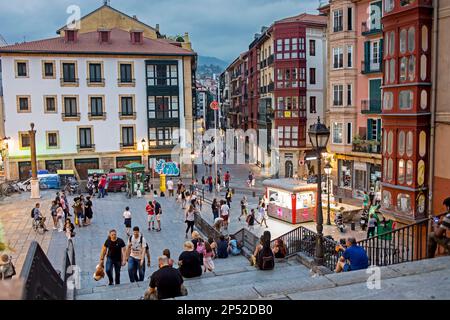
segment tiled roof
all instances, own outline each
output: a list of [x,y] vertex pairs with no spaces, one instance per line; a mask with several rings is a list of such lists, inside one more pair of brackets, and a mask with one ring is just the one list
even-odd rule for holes
[[307,24],[309,23],[314,24],[321,24],[326,25],[327,23],[327,17],[322,15],[315,15],[304,13],[299,15],[291,17],[289,17],[275,22],[280,23],[299,22],[303,22]]
[[0,53],[58,53],[75,54],[79,53],[104,54],[106,55],[111,54],[152,55],[158,54],[165,55],[195,55],[195,52],[182,48],[162,39],[150,39],[144,37],[143,44],[132,44],[130,40],[130,36],[129,32],[119,29],[111,29],[110,43],[100,43],[98,39],[98,32],[93,32],[78,34],[76,42],[66,42],[64,37],[60,37],[35,41],[21,43],[4,47],[0,47]]

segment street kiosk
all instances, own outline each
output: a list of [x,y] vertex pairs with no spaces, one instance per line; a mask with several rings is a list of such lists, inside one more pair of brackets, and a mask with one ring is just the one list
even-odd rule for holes
[[145,184],[145,166],[141,164],[137,163],[131,163],[125,166],[127,174],[127,188],[128,196],[130,197],[133,195],[137,195],[137,191],[140,190],[140,193],[143,194],[145,193],[144,182]]

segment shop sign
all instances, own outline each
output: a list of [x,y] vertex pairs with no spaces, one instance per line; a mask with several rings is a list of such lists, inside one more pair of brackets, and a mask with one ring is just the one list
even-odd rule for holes
[[421,186],[424,184],[425,180],[425,164],[423,160],[420,160],[418,164],[418,168],[417,179],[418,185]]
[[367,167],[366,163],[356,162],[354,162],[354,168],[355,170],[366,171],[367,169]]
[[290,118],[291,116],[291,111],[285,111],[284,114],[285,119],[286,118]]
[[157,162],[155,170],[158,174],[164,174],[168,176],[178,176],[180,175],[180,171],[176,162],[166,162],[165,160],[161,159]]

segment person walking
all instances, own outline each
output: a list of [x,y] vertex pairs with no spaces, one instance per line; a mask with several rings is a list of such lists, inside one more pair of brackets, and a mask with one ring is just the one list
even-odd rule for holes
[[46,221],[46,217],[44,216],[43,215],[40,210],[40,203],[36,203],[35,207],[32,209],[33,219],[41,226],[44,231],[45,232],[49,231],[46,226],[45,221]]
[[212,248],[210,243],[207,241],[204,242],[205,248],[203,256],[203,259],[204,273],[208,272],[206,271],[213,272],[215,268],[215,266],[213,260],[215,256],[213,248]]
[[169,180],[167,182],[167,188],[169,195],[169,197],[173,197],[174,195],[174,185],[172,179],[173,178],[169,178]]
[[104,198],[105,196],[106,190],[106,178],[103,174],[98,184],[99,191],[98,198]]
[[58,232],[62,232],[63,230],[64,224],[63,220],[64,216],[64,212],[60,204],[57,204],[56,213],[57,224]]
[[369,220],[368,221],[368,225],[367,238],[374,237],[377,225],[377,220],[374,216],[374,214],[370,214]]
[[80,228],[82,227],[83,223],[82,221],[83,217],[83,208],[81,196],[74,198],[74,203],[72,206],[74,210],[75,220],[75,225],[76,225]]
[[239,221],[241,221],[241,217],[244,216],[246,220],[248,213],[248,212],[247,208],[248,204],[246,196],[243,196],[243,198],[240,203],[241,207],[241,213],[239,217],[238,218]]
[[75,230],[75,227],[73,223],[71,222],[70,218],[66,218],[64,223],[63,232],[65,232],[65,234],[68,240],[72,239],[75,235],[74,228]]
[[128,264],[128,270],[129,278],[131,283],[140,281],[144,279],[143,268],[145,261],[146,248],[147,246],[145,239],[140,232],[139,227],[135,226],[133,229],[133,235],[129,236],[127,247],[127,251],[126,255]]
[[162,231],[161,230],[161,222],[162,208],[160,203],[155,200],[153,200],[154,212],[155,214],[158,227],[156,230],[158,232]]
[[227,188],[229,188],[229,184],[231,179],[231,175],[230,175],[229,171],[227,171],[224,176],[225,186]]
[[249,188],[253,186],[253,182],[254,176],[253,178],[253,174],[250,170],[248,177],[247,183]]
[[208,178],[208,182],[209,192],[212,193],[213,191],[213,177],[210,175]]
[[99,178],[97,174],[94,174],[92,181],[93,180],[94,189],[93,196],[95,196],[96,192],[97,194],[99,190],[98,188],[99,182]]
[[181,193],[181,189],[183,185],[183,183],[181,179],[179,179],[179,181],[177,183],[177,195],[180,195]]
[[230,209],[227,203],[223,199],[221,202],[220,212],[222,220],[223,218],[224,229],[227,230],[228,230],[229,220],[229,213]]
[[58,223],[57,216],[57,211],[58,205],[56,201],[54,200],[53,199],[50,210],[53,222],[54,223],[53,230],[57,230],[57,221]]
[[247,217],[246,219],[248,230],[250,231],[254,229],[255,220],[255,209],[251,209],[250,213]]
[[189,230],[190,228],[190,234],[192,234],[194,230],[195,220],[195,210],[194,206],[190,205],[188,210],[186,211],[185,216],[185,222],[187,225],[185,237],[187,240]]
[[146,206],[146,210],[148,219],[147,218],[148,224],[148,230],[155,230],[154,226],[155,220],[155,213],[154,209],[155,209],[153,204],[150,200]]
[[61,193],[61,205],[64,211],[65,215],[65,220],[67,217],[71,217],[69,203],[65,192],[63,190]]
[[230,187],[229,189],[228,187],[227,192],[225,196],[226,201],[227,199],[227,203],[228,207],[232,208],[231,207],[231,198],[233,198],[233,193],[231,193]]
[[[99,264],[102,266],[105,266],[105,257],[107,258],[106,262],[106,266],[105,270],[109,280],[109,285],[113,285],[115,279],[115,284],[118,285],[120,284],[120,273],[121,267],[126,265],[126,247],[125,243],[122,239],[117,237],[117,233],[116,230],[111,230],[108,237],[103,246],[100,256],[100,260]],[[113,279],[113,269],[115,277]]]
[[128,206],[124,209],[126,210],[123,213],[124,223],[126,230],[126,234],[128,238],[130,235],[131,226],[132,220],[132,213],[130,212],[130,208]]
[[265,204],[266,203],[262,202],[259,207],[258,210],[259,219],[259,223],[262,227],[263,222],[265,225],[267,229],[268,227],[266,219],[266,213]]
[[84,222],[86,226],[90,225],[93,217],[93,212],[92,208],[93,204],[91,198],[92,197],[88,195],[84,203]]
[[219,215],[220,207],[218,202],[216,198],[214,198],[211,206],[213,215],[213,218],[214,220],[219,217]]
[[186,189],[184,185],[181,188],[181,199],[182,209],[185,209],[187,200],[186,199],[188,195],[188,191],[187,193]]

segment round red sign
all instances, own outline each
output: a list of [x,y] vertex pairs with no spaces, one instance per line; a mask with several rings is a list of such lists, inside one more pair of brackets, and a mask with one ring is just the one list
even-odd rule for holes
[[219,110],[219,103],[217,101],[213,101],[212,103],[211,101],[210,108],[213,110]]

